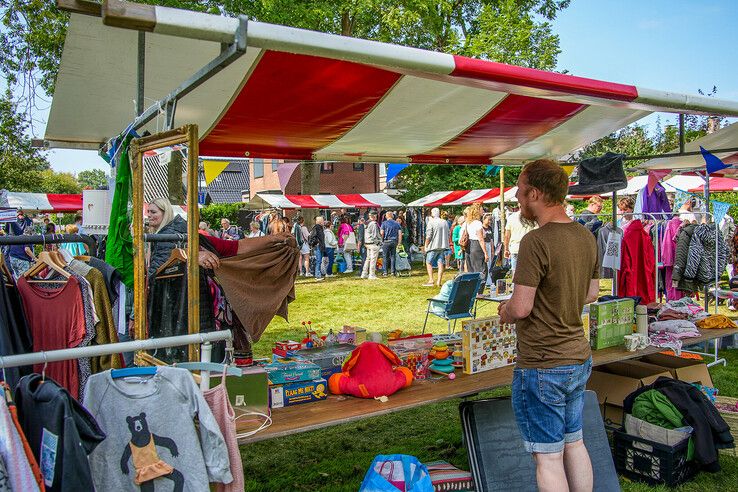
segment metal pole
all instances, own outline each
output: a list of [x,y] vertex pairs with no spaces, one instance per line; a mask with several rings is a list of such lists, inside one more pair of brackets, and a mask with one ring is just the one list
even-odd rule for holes
[[146,50],[145,41],[145,31],[138,31],[138,53],[137,76],[137,88],[136,111],[136,117],[140,116],[144,111],[145,83],[145,54]]
[[0,368],[7,368],[84,358],[103,356],[118,353],[182,346],[194,343],[216,342],[226,340],[232,340],[233,336],[230,330],[217,331],[199,334],[138,340],[73,348],[0,357]]
[[501,229],[501,233],[504,238],[506,224],[505,207],[505,185],[504,176],[505,168],[500,166],[499,178],[500,182],[500,211]]
[[146,271],[144,254],[143,227],[143,152],[139,150],[138,140],[134,139],[130,144],[129,150],[131,158],[132,172],[132,198],[133,206],[132,213],[134,265],[134,332],[136,340],[144,340],[146,336],[146,300],[145,283]]
[[684,153],[685,145],[685,116],[682,112],[679,115],[679,150],[680,154]]
[[[212,345],[209,341],[201,345],[201,362],[206,363],[211,362]],[[210,371],[201,371],[200,375],[201,377],[200,384],[200,388],[202,392],[210,388]]]
[[[613,231],[617,226],[617,191],[612,191],[612,215]],[[613,269],[613,274],[611,290],[613,296],[617,296],[617,284],[618,270]]]

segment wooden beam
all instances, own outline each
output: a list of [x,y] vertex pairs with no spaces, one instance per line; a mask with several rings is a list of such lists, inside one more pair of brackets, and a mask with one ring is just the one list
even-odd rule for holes
[[56,4],[58,9],[72,13],[100,17],[102,16],[102,4],[93,1],[85,0],[57,0]]
[[103,24],[110,26],[152,32],[156,25],[156,13],[155,6],[117,0],[104,0],[102,7]]
[[[198,196],[199,170],[199,148],[198,127],[195,123],[184,126],[188,138],[187,167],[187,216],[188,238],[187,249],[188,257],[187,264],[188,276],[188,334],[200,333],[200,291],[198,255],[199,247],[199,219]],[[191,362],[199,361],[200,344],[189,345],[189,356]]]

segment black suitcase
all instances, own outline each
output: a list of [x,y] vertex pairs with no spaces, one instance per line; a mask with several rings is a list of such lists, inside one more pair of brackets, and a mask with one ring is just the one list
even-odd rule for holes
[[[524,492],[537,490],[534,461],[531,455],[525,451],[514,417],[510,398],[494,398],[490,399],[461,402],[459,406],[464,437],[476,491],[480,492],[495,491]],[[616,492],[621,490],[596,396],[593,391],[586,391],[584,413],[584,440],[592,462],[594,477],[594,490],[602,492]]]

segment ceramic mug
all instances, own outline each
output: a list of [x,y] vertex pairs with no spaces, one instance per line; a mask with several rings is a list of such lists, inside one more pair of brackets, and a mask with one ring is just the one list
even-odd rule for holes
[[625,343],[625,347],[627,351],[632,352],[637,350],[639,346],[639,342],[638,338],[634,335],[625,335],[624,337]]
[[637,341],[638,342],[637,349],[640,350],[644,349],[648,347],[650,343],[649,337],[647,335],[639,333],[637,333],[632,335]]

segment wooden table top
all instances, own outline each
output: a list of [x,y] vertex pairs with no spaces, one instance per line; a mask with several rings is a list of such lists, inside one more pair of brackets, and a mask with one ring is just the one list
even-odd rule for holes
[[[512,380],[513,366],[508,366],[468,376],[458,371],[455,380],[442,377],[415,382],[409,387],[401,390],[389,397],[389,401],[385,403],[372,399],[364,399],[341,395],[331,395],[324,401],[298,405],[273,410],[271,415],[273,422],[271,426],[253,436],[239,440],[239,444],[259,441],[322,428],[407,409],[455,398],[465,397],[510,384]],[[626,351],[623,346],[593,351],[593,366],[624,360],[631,359],[665,350],[660,348],[650,346],[645,349],[632,352]],[[703,336],[683,340],[684,345],[694,345],[710,340],[738,333],[738,329],[723,329],[721,330],[701,330]],[[253,429],[253,423],[244,422],[238,429],[239,433]]]

